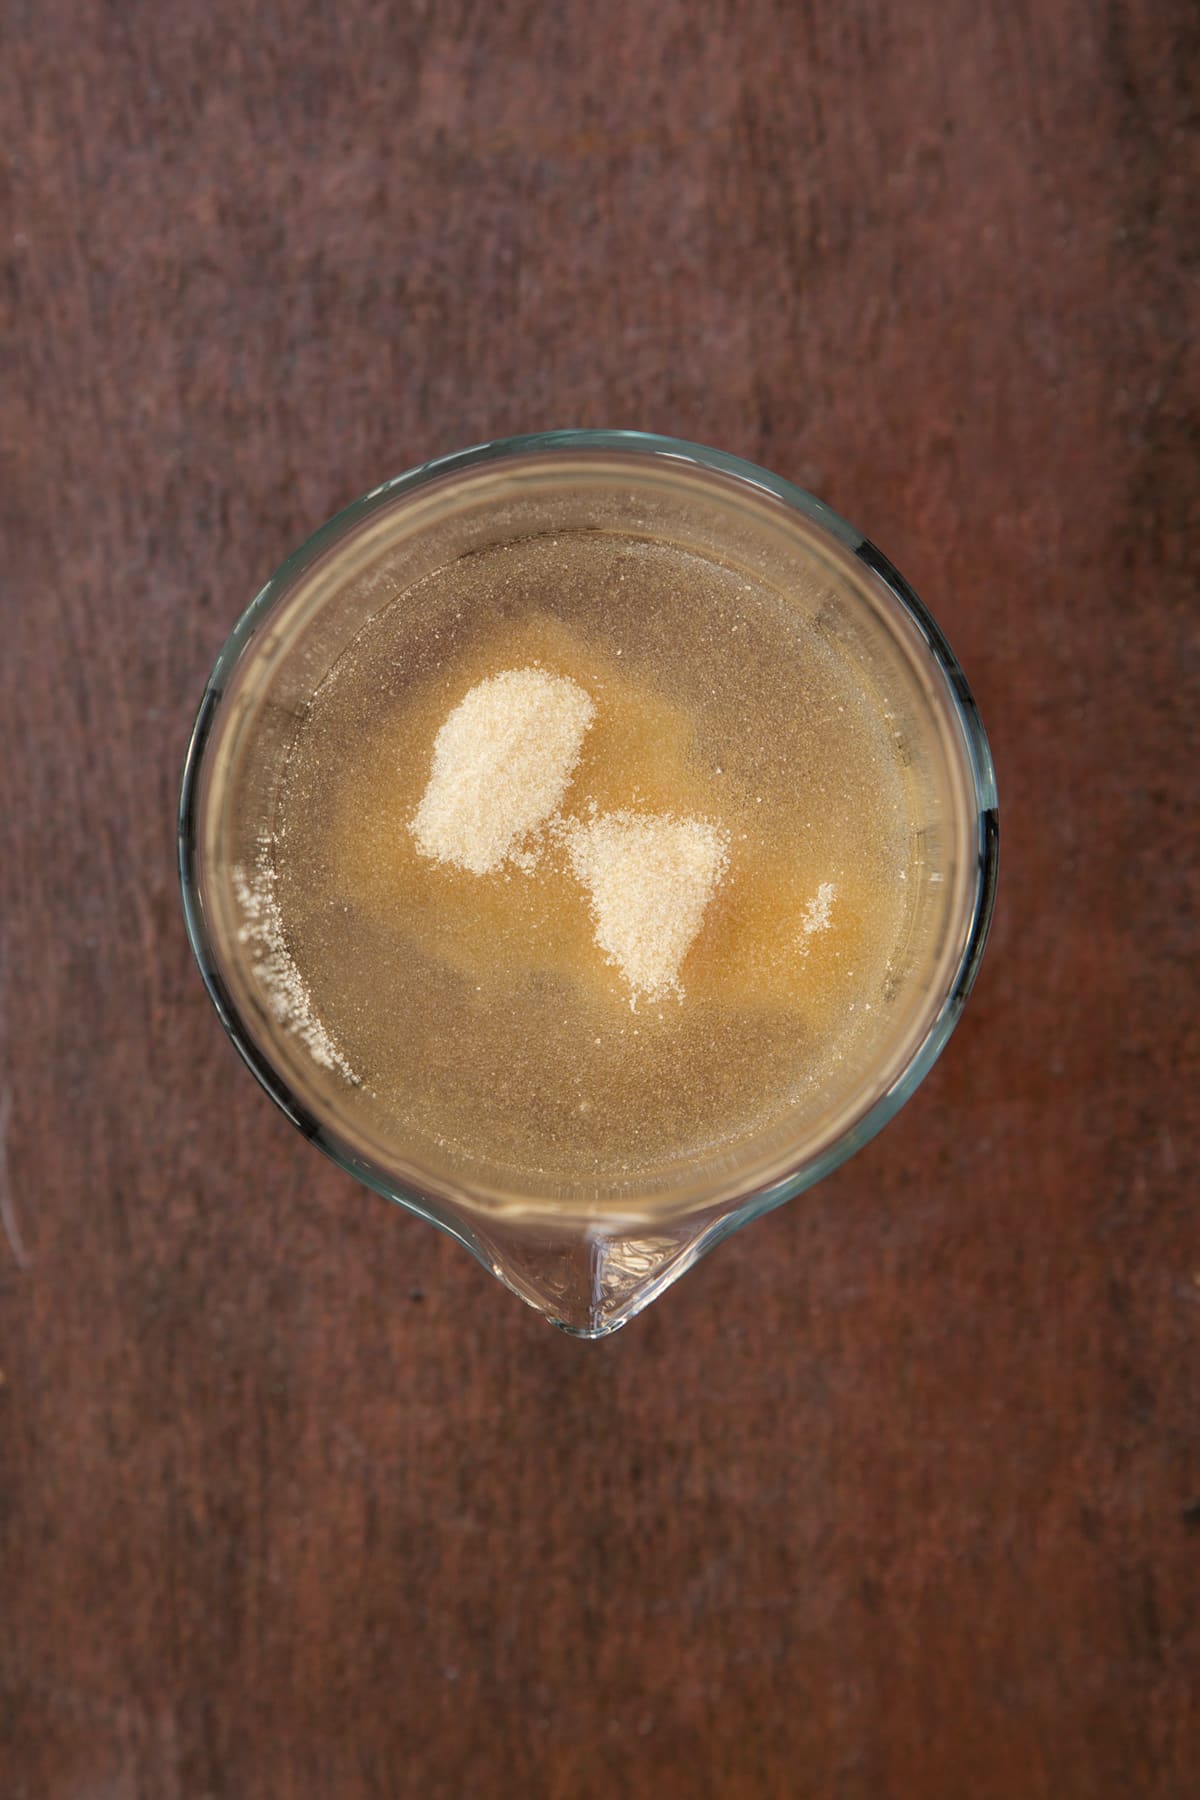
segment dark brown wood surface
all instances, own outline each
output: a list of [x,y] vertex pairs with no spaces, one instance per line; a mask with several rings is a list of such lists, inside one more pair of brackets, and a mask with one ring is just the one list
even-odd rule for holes
[[[0,304],[3,324],[0,612],[0,1795],[6,1800],[533,1796],[838,1797],[842,1800],[1191,1800],[1200,1790],[1200,1208],[1197,1203],[1196,875],[1198,448],[1197,28],[1188,0],[721,3],[196,3],[7,1],[0,16]],[[734,1239],[620,1336],[593,1347],[558,1337],[443,1238],[327,1167],[258,1092],[221,1035],[183,939],[173,864],[173,805],[187,731],[208,669],[235,614],[281,557],[342,502],[415,461],[489,436],[562,423],[640,425],[732,448],[812,487],[871,534],[932,604],[969,671],[996,749],[1004,818],[1001,897],[989,959],[959,1035],[907,1112],[832,1181]]]

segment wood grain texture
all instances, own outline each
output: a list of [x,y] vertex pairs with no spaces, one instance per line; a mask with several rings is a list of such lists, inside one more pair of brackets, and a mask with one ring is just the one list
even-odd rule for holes
[[[93,5],[5,0],[1,23],[0,742],[0,1793],[8,1800],[365,1800],[369,1796],[1190,1800],[1200,1789],[1195,730],[1200,381],[1196,17],[1186,0],[812,4],[486,0]],[[232,619],[280,557],[341,503],[415,461],[492,435],[564,423],[646,426],[729,447],[812,487],[871,534],[935,609],[971,676],[998,755],[1004,859],[994,943],[960,1034],[902,1118],[832,1181],[733,1240],[617,1339],[589,1347],[555,1336],[448,1242],[323,1164],[256,1090],[222,1037],[185,947],[172,864],[176,775],[203,680]]]

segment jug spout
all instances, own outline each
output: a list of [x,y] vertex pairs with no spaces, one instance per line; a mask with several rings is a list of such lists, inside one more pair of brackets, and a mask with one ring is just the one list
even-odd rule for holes
[[715,1239],[711,1220],[687,1220],[662,1230],[643,1226],[586,1225],[566,1228],[474,1224],[475,1253],[504,1285],[558,1327],[572,1335],[592,1340],[608,1335],[624,1325],[692,1266]]

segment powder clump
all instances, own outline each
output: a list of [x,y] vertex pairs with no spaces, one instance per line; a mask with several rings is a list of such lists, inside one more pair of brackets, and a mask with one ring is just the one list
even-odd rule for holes
[[823,881],[818,887],[816,895],[807,902],[799,933],[801,943],[807,948],[807,940],[816,933],[829,930],[832,920],[832,904],[836,894],[835,883]]
[[409,828],[423,856],[481,875],[497,870],[509,859],[530,867],[531,858],[521,845],[558,810],[578,762],[583,739],[596,713],[591,697],[574,681],[536,667],[507,670],[476,683],[448,716],[435,738],[430,779]]
[[728,863],[727,834],[703,819],[617,812],[570,824],[566,832],[572,870],[589,893],[599,947],[618,968],[637,998],[657,999],[679,988],[678,973]]

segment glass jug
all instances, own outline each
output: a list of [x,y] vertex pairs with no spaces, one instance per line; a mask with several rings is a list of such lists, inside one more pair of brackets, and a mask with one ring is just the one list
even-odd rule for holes
[[[240,1056],[287,1116],[344,1170],[452,1235],[507,1287],[566,1332],[598,1339],[624,1324],[727,1235],[823,1178],[876,1133],[915,1090],[948,1039],[980,965],[998,868],[995,782],[985,735],[963,675],[938,627],[897,572],[864,538],[814,497],[735,457],[684,442],[639,433],[566,431],[490,443],[426,464],[375,489],[325,525],[280,568],[245,612],[221,652],[202,700],[186,758],[179,818],[179,861],[187,930],[211,999]],[[501,1166],[461,1165],[421,1144],[398,1147],[371,1111],[368,1097],[310,1054],[298,1035],[282,1026],[263,991],[237,881],[274,809],[293,735],[321,681],[371,616],[423,577],[474,550],[543,531],[618,531],[671,543],[751,573],[846,643],[888,701],[918,804],[912,827],[919,847],[904,967],[889,993],[870,1066],[723,1154],[693,1158],[638,1188],[619,1181],[584,1188],[520,1179]]]

